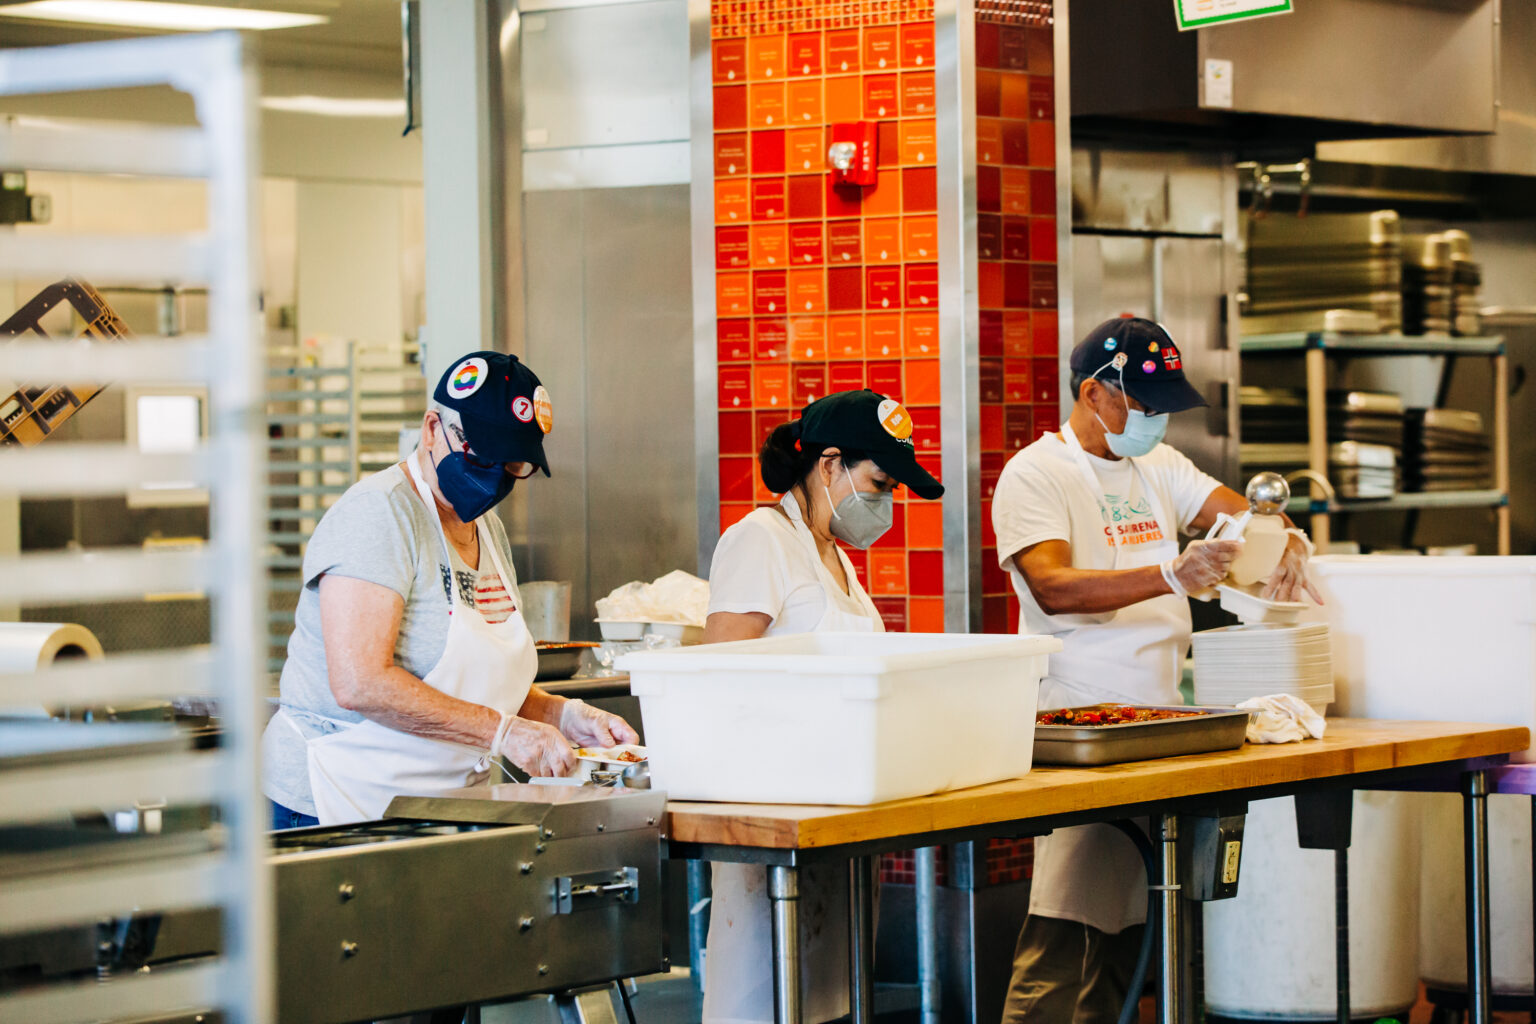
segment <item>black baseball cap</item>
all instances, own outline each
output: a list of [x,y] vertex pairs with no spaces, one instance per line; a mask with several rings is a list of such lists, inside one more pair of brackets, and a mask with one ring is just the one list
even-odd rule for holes
[[937,499],[944,493],[944,487],[916,461],[912,436],[913,422],[911,415],[899,402],[871,390],[835,392],[806,406],[801,413],[799,436],[802,443],[836,447],[866,454],[887,474],[924,499]]
[[1099,324],[1073,349],[1069,364],[1072,374],[1095,378],[1122,387],[1124,392],[1154,413],[1173,413],[1209,405],[1185,377],[1179,349],[1165,328],[1152,320],[1136,317],[1118,317]]
[[489,462],[524,462],[534,464],[550,476],[543,445],[544,436],[553,428],[551,399],[537,376],[513,355],[480,350],[456,359],[435,385],[434,401],[459,413],[465,438],[476,457]]

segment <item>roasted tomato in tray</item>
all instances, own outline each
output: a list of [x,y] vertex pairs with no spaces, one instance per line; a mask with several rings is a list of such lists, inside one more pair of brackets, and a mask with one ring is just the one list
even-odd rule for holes
[[1142,708],[1120,705],[1105,705],[1095,707],[1059,709],[1040,713],[1037,717],[1037,724],[1044,725],[1077,726],[1103,726],[1157,721],[1198,716],[1199,711],[1181,711],[1159,708]]

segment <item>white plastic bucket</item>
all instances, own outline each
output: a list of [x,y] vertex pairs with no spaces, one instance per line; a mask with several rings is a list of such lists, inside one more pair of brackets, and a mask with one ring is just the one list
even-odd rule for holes
[[1031,765],[1038,686],[1050,654],[1062,648],[1055,638],[1030,636],[892,633],[811,633],[624,655],[616,665],[631,674],[631,692],[640,699],[651,761],[652,786],[679,800],[861,805],[989,783],[1027,774]]

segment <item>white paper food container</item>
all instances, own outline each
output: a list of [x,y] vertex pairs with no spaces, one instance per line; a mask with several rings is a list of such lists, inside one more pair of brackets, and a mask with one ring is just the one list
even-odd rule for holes
[[624,655],[616,664],[631,675],[631,692],[640,699],[654,786],[675,800],[862,805],[989,783],[1024,775],[1030,770],[1039,682],[1061,641],[1041,636],[887,633],[812,633]]

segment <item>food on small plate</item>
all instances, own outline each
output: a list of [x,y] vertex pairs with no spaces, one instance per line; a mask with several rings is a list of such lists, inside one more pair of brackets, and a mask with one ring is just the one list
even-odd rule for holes
[[1161,708],[1141,708],[1123,705],[1107,705],[1095,707],[1059,709],[1040,713],[1037,717],[1037,725],[1077,726],[1100,726],[1138,723],[1200,716],[1201,711],[1183,711]]
[[575,752],[578,759],[610,763],[640,763],[649,759],[645,748],[637,745],[627,744],[611,748],[592,748],[578,747]]

